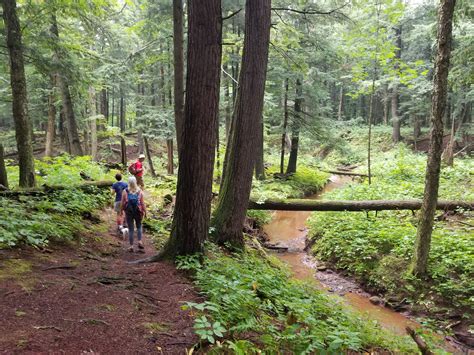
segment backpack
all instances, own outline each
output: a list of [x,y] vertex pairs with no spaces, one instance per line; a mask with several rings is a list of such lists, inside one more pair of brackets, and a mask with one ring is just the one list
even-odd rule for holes
[[141,218],[142,210],[140,203],[140,192],[135,193],[131,193],[127,188],[126,190],[127,194],[127,198],[126,213],[133,216],[140,216]]
[[135,162],[133,163],[128,167],[128,171],[133,175],[136,175],[137,173],[136,168],[136,164]]

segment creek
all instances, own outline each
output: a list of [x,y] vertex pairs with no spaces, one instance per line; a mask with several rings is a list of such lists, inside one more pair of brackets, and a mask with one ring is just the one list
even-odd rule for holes
[[[371,295],[362,289],[356,282],[333,271],[320,266],[322,265],[305,251],[308,230],[305,224],[311,212],[303,211],[274,211],[270,222],[263,228],[269,239],[269,244],[277,247],[288,248],[285,252],[273,252],[277,257],[289,266],[295,278],[314,283],[317,287],[337,297],[354,309],[367,315],[369,319],[375,320],[383,327],[401,336],[406,334],[406,327],[417,328],[422,325],[412,320],[405,314],[397,312],[382,305],[373,304],[369,299]],[[328,183],[320,192],[307,198],[314,199],[320,199],[323,194],[332,190],[338,188],[351,181],[351,177],[332,175]],[[446,342],[446,350],[457,353],[462,353],[450,343]]]

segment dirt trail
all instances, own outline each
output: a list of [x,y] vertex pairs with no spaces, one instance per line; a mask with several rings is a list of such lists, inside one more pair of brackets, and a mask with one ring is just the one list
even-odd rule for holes
[[[145,237],[146,254],[130,253],[126,251],[126,244],[114,234],[112,222],[103,226],[107,231],[87,233],[77,245],[71,246],[53,247],[46,253],[29,248],[0,252],[0,353],[58,353],[77,354],[86,352],[107,354],[150,353],[182,354],[198,341],[192,330],[193,320],[189,312],[181,310],[182,302],[201,300],[188,280],[181,275],[171,263],[164,262],[144,265],[131,265],[126,262],[153,254],[155,250]],[[103,214],[102,219],[114,221],[112,210]]]

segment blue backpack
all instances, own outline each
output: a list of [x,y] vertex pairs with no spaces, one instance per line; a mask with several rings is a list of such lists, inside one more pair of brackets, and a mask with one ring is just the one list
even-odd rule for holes
[[131,193],[128,189],[126,189],[127,193],[127,200],[126,213],[135,216],[141,216],[142,210],[141,212],[140,199],[140,192],[135,193]]

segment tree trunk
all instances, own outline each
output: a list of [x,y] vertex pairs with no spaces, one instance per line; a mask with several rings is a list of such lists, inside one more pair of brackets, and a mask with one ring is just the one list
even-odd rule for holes
[[441,0],[438,11],[437,54],[435,64],[435,72],[433,82],[431,121],[432,125],[430,135],[430,145],[425,180],[425,186],[424,195],[417,232],[414,255],[412,263],[412,273],[418,276],[426,276],[428,261],[435,212],[438,195],[441,158],[443,139],[443,117],[446,106],[447,86],[452,35],[452,22],[455,3],[455,0]]
[[178,255],[191,254],[203,251],[203,244],[208,235],[212,194],[212,181],[216,140],[215,129],[219,107],[219,92],[222,30],[221,25],[221,9],[220,0],[209,0],[202,2],[188,1],[188,37],[186,93],[181,153],[179,155],[179,166],[176,201],[171,234],[170,238],[160,253],[147,261],[157,260],[163,257],[174,257]]
[[111,126],[114,127],[114,121],[115,105],[115,97],[114,88],[112,88],[112,100],[111,117]]
[[173,175],[174,174],[173,157],[173,139],[167,139],[166,144],[167,142],[167,156],[168,160],[167,165],[167,172],[169,175]]
[[292,129],[291,147],[289,159],[286,173],[291,174],[296,173],[297,167],[297,162],[299,143],[299,134],[302,117],[300,113],[302,112],[302,105],[303,101],[302,90],[302,84],[301,79],[298,78],[296,81],[296,91],[295,104],[294,108],[295,114],[293,122]]
[[[338,201],[328,201],[305,199],[271,199],[262,203],[255,201],[250,201],[248,208],[255,210],[273,210],[296,211],[370,211],[393,210],[419,210],[422,206],[422,200],[384,200]],[[434,209],[445,210],[454,210],[458,208],[462,208],[468,210],[474,210],[474,201],[449,201],[442,200],[435,202]]]
[[[57,80],[60,90],[62,99],[65,121],[67,145],[69,149],[70,154],[79,156],[84,154],[80,142],[77,124],[76,122],[73,104],[67,79],[63,73],[58,73]],[[61,56],[59,50],[59,33],[56,16],[53,13],[52,20],[51,33],[56,42],[55,54],[57,62],[61,60]]]
[[126,149],[125,132],[126,125],[125,118],[125,105],[123,93],[122,88],[120,91],[120,118],[121,146],[121,162],[124,168],[125,167],[127,166],[127,153]]
[[20,25],[16,10],[16,0],[2,0],[3,16],[5,26],[6,38],[6,44],[8,48],[10,63],[10,72],[12,95],[12,110],[15,128],[17,147],[19,158],[19,187],[31,187],[35,186],[35,179],[34,160],[32,148],[32,126],[28,114],[27,93],[27,89],[24,66],[23,49],[21,31]]
[[178,157],[182,143],[182,136],[184,116],[184,53],[183,44],[184,40],[183,27],[183,20],[184,16],[183,7],[183,0],[173,0],[173,36],[174,80],[174,108],[175,116],[176,138],[178,153]]
[[[229,83],[230,79],[229,79],[228,75],[224,75],[224,94],[226,107],[225,108],[225,126],[226,142],[230,141],[229,140],[230,131],[231,125],[231,114],[233,103],[230,98],[229,89]],[[227,64],[228,63],[224,64],[224,70],[227,74]]]
[[137,91],[137,95],[139,99],[137,103],[136,114],[137,114],[136,121],[137,127],[138,125],[137,132],[137,138],[138,148],[139,154],[143,154],[144,150],[143,128],[144,122],[143,116],[144,112],[143,108],[144,104],[145,88],[143,84],[138,84]]
[[284,175],[284,163],[285,149],[285,145],[288,121],[288,94],[289,82],[288,78],[285,78],[284,83],[284,91],[283,108],[284,114],[283,125],[283,129],[281,141],[281,147],[280,168],[280,173]]
[[[399,99],[397,83],[394,83],[392,91],[391,103],[392,119],[393,128],[392,135],[392,140],[396,143],[401,141],[401,134],[400,130],[401,126],[401,119],[398,114]],[[395,27],[395,44],[397,48],[395,52],[395,63],[394,68],[397,73],[398,71],[401,58],[401,25]]]
[[383,121],[384,125],[388,125],[389,119],[388,121],[389,111],[388,104],[389,98],[389,94],[387,85],[384,86],[383,99]]
[[149,147],[148,137],[145,134],[144,138],[144,142],[146,155],[147,157],[148,163],[152,177],[154,178],[157,176],[155,171],[153,162],[150,148]]
[[256,1],[252,0],[247,0],[245,14],[245,33],[241,72],[239,78],[239,88],[235,105],[234,116],[232,120],[231,137],[228,148],[229,152],[225,166],[226,171],[222,183],[213,223],[217,242],[221,244],[226,243],[238,248],[243,247],[243,236],[242,231],[251,189],[253,171],[255,166],[255,146],[258,141],[258,133],[261,126],[261,119],[263,111],[266,72],[268,57],[271,11],[271,0]]
[[48,119],[46,135],[45,152],[45,156],[49,157],[53,155],[55,134],[56,116],[56,108],[55,104],[56,98],[55,91],[56,87],[56,83],[55,74],[50,74],[50,80],[51,84],[50,93],[48,97]]
[[93,160],[96,161],[98,160],[98,152],[97,129],[97,120],[96,115],[97,117],[96,106],[96,97],[95,90],[92,86],[89,89],[89,100],[90,110],[89,112],[90,116],[89,125],[90,123],[91,155]]
[[344,93],[344,86],[341,82],[341,84],[339,96],[338,114],[338,120],[341,121],[342,119],[343,111]]
[[8,189],[9,188],[8,179],[5,163],[4,156],[4,148],[2,144],[0,142],[0,185]]
[[414,115],[413,118],[414,129],[413,134],[414,132],[414,138],[415,142],[421,135],[421,123],[417,115]]
[[257,132],[256,148],[255,150],[256,154],[255,167],[255,175],[258,180],[265,180],[264,153],[264,132],[263,113],[259,119],[260,122],[258,123]]
[[[104,117],[105,123],[105,125],[108,125],[109,120],[108,97],[109,97],[108,92],[106,88],[102,88],[101,90],[100,99],[100,114]],[[100,127],[101,130],[104,130],[105,128],[103,124],[101,124]]]

